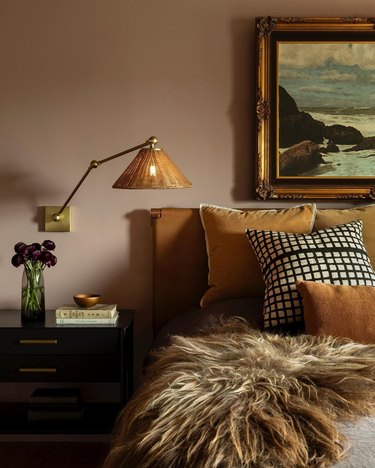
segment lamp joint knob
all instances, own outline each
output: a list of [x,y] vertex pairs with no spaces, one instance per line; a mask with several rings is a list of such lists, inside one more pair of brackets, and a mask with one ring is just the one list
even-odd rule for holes
[[92,160],[90,163],[90,169],[97,168],[100,164],[100,162],[96,160]]

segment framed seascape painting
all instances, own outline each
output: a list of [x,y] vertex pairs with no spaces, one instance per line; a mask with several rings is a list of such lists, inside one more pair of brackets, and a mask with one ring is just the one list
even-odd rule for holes
[[256,111],[257,130],[256,145],[256,195],[258,199],[330,198],[343,199],[366,199],[375,200],[375,18],[329,18],[261,17],[256,19],[257,42],[256,67],[257,100]]

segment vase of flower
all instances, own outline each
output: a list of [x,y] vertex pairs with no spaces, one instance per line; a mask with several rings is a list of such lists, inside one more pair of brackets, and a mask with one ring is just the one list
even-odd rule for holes
[[21,307],[21,317],[22,321],[45,321],[45,298],[44,283],[43,270],[40,265],[27,261],[29,262],[25,262],[22,278]]
[[44,279],[43,272],[46,266],[49,267],[54,266],[57,262],[57,258],[50,252],[55,249],[55,245],[53,241],[47,240],[41,244],[35,243],[28,245],[22,242],[17,243],[14,248],[16,253],[12,258],[11,262],[16,268],[23,264],[24,268],[22,277],[21,298],[21,317],[22,321],[45,321],[45,298]]

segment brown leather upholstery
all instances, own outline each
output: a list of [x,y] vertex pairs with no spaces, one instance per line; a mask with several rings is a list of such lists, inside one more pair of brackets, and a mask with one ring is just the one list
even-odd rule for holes
[[208,289],[208,263],[204,231],[200,219],[199,208],[162,208],[151,210],[151,218],[153,225],[154,244],[153,301],[153,324],[154,332],[159,330],[170,319],[194,306],[199,307],[199,302],[203,294]]

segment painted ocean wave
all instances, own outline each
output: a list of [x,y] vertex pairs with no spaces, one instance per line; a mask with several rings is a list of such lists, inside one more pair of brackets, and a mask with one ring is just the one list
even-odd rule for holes
[[339,145],[340,152],[322,154],[325,164],[321,164],[312,170],[300,175],[305,176],[338,177],[359,177],[375,177],[375,149],[369,150],[364,150],[352,152],[343,152],[343,150],[350,147],[350,145]]
[[353,127],[360,131],[364,137],[375,136],[375,107],[307,107],[300,109],[308,113],[315,119],[322,122],[328,126],[336,124]]

